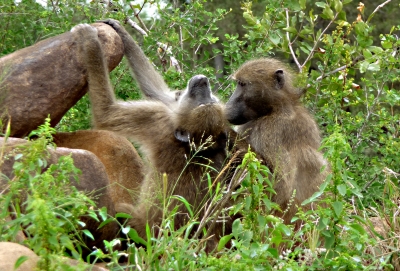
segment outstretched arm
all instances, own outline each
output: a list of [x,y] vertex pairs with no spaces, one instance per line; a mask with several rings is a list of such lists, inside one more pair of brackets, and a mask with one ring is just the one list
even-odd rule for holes
[[100,21],[111,26],[120,36],[124,45],[124,54],[128,61],[129,65],[132,70],[137,81],[143,93],[146,97],[154,100],[158,100],[168,105],[175,102],[175,94],[171,92],[160,74],[155,69],[149,60],[127,31],[122,27],[118,21],[111,19]]
[[167,125],[169,120],[169,109],[163,104],[157,101],[117,102],[110,82],[107,64],[97,34],[97,29],[87,24],[80,24],[71,29],[78,47],[79,53],[85,64],[88,77],[89,97],[91,102],[94,124],[97,129],[103,129],[113,131],[145,144],[151,138],[157,137],[159,135],[157,123],[161,121]]
[[106,61],[98,37],[97,29],[87,24],[79,24],[71,29],[73,36],[78,48],[79,53],[85,65],[88,79],[89,96],[92,106],[92,111],[94,120],[94,124],[96,128],[103,118],[103,116],[108,115],[111,109],[116,103],[115,96],[111,85]]

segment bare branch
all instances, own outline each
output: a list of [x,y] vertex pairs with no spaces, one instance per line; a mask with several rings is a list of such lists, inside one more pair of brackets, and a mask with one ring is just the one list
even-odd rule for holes
[[146,31],[140,27],[137,23],[133,21],[129,18],[127,18],[126,21],[129,25],[140,33],[144,36],[147,36],[148,35]]
[[371,13],[366,22],[368,23],[379,9],[380,9],[387,4],[391,2],[391,0],[388,0],[383,3],[377,6],[375,10]]
[[139,11],[136,12],[136,9],[134,8],[132,4],[134,2],[130,2],[129,4],[134,13],[134,15],[140,24],[141,26],[147,34],[149,32],[148,28],[146,26],[139,15],[143,9],[143,8],[146,3],[146,2],[145,0]]
[[313,47],[310,53],[304,62],[301,66],[300,73],[302,70],[302,69],[306,64],[313,56],[316,49],[323,36],[328,29],[331,25],[336,19],[339,13],[337,12],[334,16],[334,17],[329,23],[323,31],[322,31],[320,35],[315,42]]
[[[290,36],[288,31],[286,31],[286,34],[288,41],[289,48],[291,52],[293,58],[296,64],[300,71],[301,73],[302,67],[299,62],[292,47],[292,42],[290,40]],[[289,12],[288,8],[285,8],[287,24],[288,29],[289,27]]]
[[351,67],[358,63],[360,61],[364,59],[364,56],[359,56],[355,58],[350,65],[344,65],[336,69],[326,73],[320,76],[315,80],[318,81],[319,81],[328,76],[335,73],[343,70],[349,67]]
[[170,65],[174,67],[179,73],[182,73],[182,70],[177,59],[176,59],[172,53],[171,48],[167,46],[167,45],[160,42],[157,42],[157,45],[169,56],[170,60]]

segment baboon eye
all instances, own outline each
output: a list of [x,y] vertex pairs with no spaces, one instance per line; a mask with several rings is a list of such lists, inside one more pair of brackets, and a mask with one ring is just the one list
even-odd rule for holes
[[242,87],[243,87],[247,84],[239,80],[236,82]]

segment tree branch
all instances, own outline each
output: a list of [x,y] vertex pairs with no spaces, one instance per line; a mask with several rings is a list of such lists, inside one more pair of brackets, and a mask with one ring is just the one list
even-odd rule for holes
[[310,53],[304,62],[301,66],[301,68],[300,72],[302,72],[302,69],[306,64],[313,56],[317,46],[320,41],[322,37],[331,25],[335,20],[337,17],[339,13],[337,12],[334,16],[334,17],[329,23],[326,27],[321,33],[320,35],[315,42],[315,43]]
[[388,0],[383,3],[377,6],[375,10],[371,13],[366,22],[366,23],[370,23],[369,22],[378,10],[380,9],[387,4],[391,2],[391,0]]
[[[290,36],[288,31],[286,31],[286,34],[288,41],[289,48],[291,52],[293,58],[296,64],[299,69],[300,73],[302,69],[302,68],[292,47],[292,42],[290,40]],[[287,24],[287,28],[289,28],[289,12],[288,8],[285,8]]]

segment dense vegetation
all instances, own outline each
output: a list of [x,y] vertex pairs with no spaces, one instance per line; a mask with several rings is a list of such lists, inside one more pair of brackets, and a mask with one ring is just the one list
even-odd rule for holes
[[[130,246],[129,264],[139,270],[239,270],[248,269],[269,270],[273,268],[281,270],[389,270],[398,263],[400,224],[398,217],[399,210],[400,148],[400,42],[398,38],[400,30],[396,16],[400,10],[397,1],[360,3],[349,0],[329,0],[318,2],[306,0],[242,1],[210,1],[200,0],[168,2],[161,6],[158,1],[147,1],[142,5],[126,1],[112,2],[105,1],[49,0],[44,6],[32,0],[0,0],[0,23],[4,30],[0,34],[0,57],[43,39],[68,31],[76,24],[110,18],[135,21],[147,34],[143,35],[126,24],[145,52],[163,74],[171,88],[184,88],[189,78],[200,73],[209,77],[216,92],[223,100],[230,96],[235,84],[229,80],[229,75],[246,60],[258,57],[277,57],[290,63],[299,73],[297,85],[300,91],[304,91],[303,102],[315,116],[320,126],[324,140],[322,149],[331,163],[332,173],[316,195],[308,201],[325,201],[325,208],[298,214],[305,222],[301,230],[295,231],[267,212],[274,206],[269,200],[270,182],[259,173],[266,170],[249,152],[242,166],[247,173],[241,189],[243,200],[230,211],[243,211],[244,219],[235,221],[232,235],[222,238],[218,254],[207,255],[202,252],[204,242],[187,238],[194,220],[183,229],[172,231],[168,228],[169,218],[165,219],[162,237],[141,240],[143,247]],[[19,214],[19,201],[10,204],[20,188],[14,181],[8,194],[0,194],[1,207],[12,205],[12,209],[2,208],[0,216],[1,240],[13,240],[19,226],[36,225],[25,229],[33,236],[26,242],[36,253],[44,257],[43,269],[54,270],[50,268],[53,256],[65,254],[66,247],[74,258],[79,258],[79,249],[75,250],[83,233],[78,230],[78,217],[93,203],[83,195],[69,188],[65,180],[72,174],[78,174],[68,158],[43,173],[39,169],[45,166],[43,144],[52,144],[49,139],[52,129],[45,125],[39,129],[39,140],[23,150],[14,166],[18,182],[33,189],[26,201],[28,215]],[[64,132],[90,128],[89,101],[85,96],[66,115],[56,129]],[[112,73],[113,84],[120,99],[138,99],[140,95],[124,61]],[[116,263],[110,268],[121,270],[116,260],[122,255],[109,244],[109,251],[95,251],[95,256]],[[384,229],[381,233],[366,231],[377,218]],[[9,210],[14,210],[19,218],[12,223],[4,222]],[[157,16],[148,16],[144,7],[158,8]],[[52,182],[61,182],[66,189],[52,190]],[[121,227],[133,240],[137,239],[132,229]],[[216,201],[224,196],[222,190],[214,191]],[[232,239],[232,248],[227,250],[223,244]],[[166,45],[168,50],[159,49],[159,43]],[[50,225],[56,226],[49,231],[42,230]],[[176,58],[179,68],[171,63]]]

